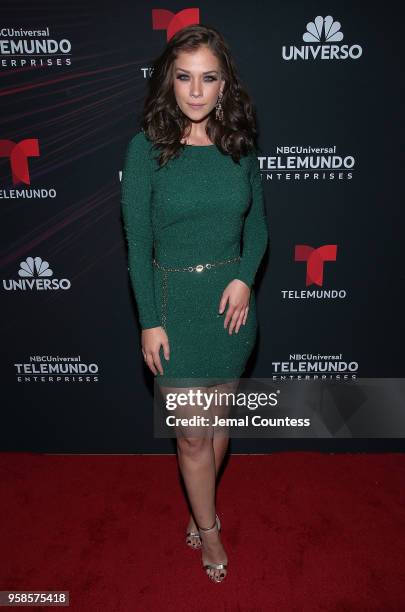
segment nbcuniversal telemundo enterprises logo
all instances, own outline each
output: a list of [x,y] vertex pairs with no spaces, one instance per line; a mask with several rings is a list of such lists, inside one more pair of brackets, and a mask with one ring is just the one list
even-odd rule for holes
[[44,291],[67,290],[71,288],[71,281],[65,278],[59,279],[53,277],[53,271],[49,266],[49,262],[38,257],[27,257],[25,261],[20,262],[20,267],[18,271],[19,280],[13,279],[3,279],[3,289],[7,291]]
[[72,46],[69,39],[52,36],[49,27],[35,29],[31,29],[24,27],[2,27],[0,30],[0,51],[1,67],[9,69],[25,67],[32,67],[36,68],[47,67],[55,67],[70,66],[72,63]]
[[289,355],[288,359],[284,361],[272,361],[272,380],[277,381],[299,379],[308,380],[324,380],[328,379],[349,380],[356,379],[358,373],[359,365],[357,361],[349,361],[343,357],[343,353],[337,354],[328,354],[297,353]]
[[96,363],[83,361],[80,355],[72,356],[32,355],[27,360],[14,364],[16,374],[17,382],[22,383],[78,383],[99,382],[99,365]]
[[295,60],[355,60],[360,58],[363,52],[362,47],[358,44],[339,44],[343,41],[344,35],[342,31],[340,21],[335,21],[331,15],[324,17],[320,16],[316,16],[314,20],[307,23],[306,30],[302,35],[302,39],[305,44],[300,46],[291,45],[287,46],[282,46],[282,59],[288,61]]
[[296,145],[276,145],[274,155],[258,156],[261,173],[266,180],[283,182],[296,181],[334,181],[351,180],[355,171],[356,159],[355,154],[339,151],[337,146],[332,144],[323,146],[298,144]]

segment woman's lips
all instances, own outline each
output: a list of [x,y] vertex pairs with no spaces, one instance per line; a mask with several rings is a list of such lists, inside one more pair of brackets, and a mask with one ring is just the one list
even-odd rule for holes
[[189,103],[189,107],[190,106],[193,108],[201,108],[205,105],[203,104],[193,104]]

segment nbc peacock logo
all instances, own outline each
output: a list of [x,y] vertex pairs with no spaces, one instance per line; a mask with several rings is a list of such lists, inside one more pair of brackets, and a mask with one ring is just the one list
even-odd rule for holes
[[11,279],[3,279],[3,288],[7,291],[32,291],[67,290],[71,288],[71,283],[69,279],[58,279],[54,277],[53,271],[50,267],[49,262],[38,256],[34,257],[30,256],[20,263],[20,267],[18,271],[19,280]]
[[48,262],[43,260],[39,257],[31,258],[33,257],[28,257],[26,260],[20,263],[20,268],[18,272],[18,275],[23,278],[38,276],[39,277],[49,277],[53,275],[53,271],[49,266]]
[[282,58],[285,60],[336,60],[359,59],[362,55],[363,51],[361,46],[357,44],[336,44],[342,42],[344,37],[340,22],[329,15],[325,17],[316,16],[314,20],[307,23],[306,30],[302,35],[302,40],[308,44],[299,46],[291,45],[282,47]]

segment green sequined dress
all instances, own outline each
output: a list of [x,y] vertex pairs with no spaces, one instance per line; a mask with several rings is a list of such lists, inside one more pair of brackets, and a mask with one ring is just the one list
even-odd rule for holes
[[[164,325],[169,339],[170,359],[166,361],[161,346],[160,355],[164,375],[157,374],[157,382],[176,385],[176,380],[189,381],[189,385],[212,384],[224,379],[241,377],[256,340],[257,322],[254,283],[256,273],[268,243],[268,229],[260,170],[256,153],[241,158],[239,165],[213,145],[201,146],[187,144],[179,156],[160,168],[156,159],[158,152],[141,130],[130,141],[127,147],[121,185],[121,206],[128,251],[128,268],[142,329]],[[223,326],[227,308],[219,315],[219,305],[222,293],[229,282],[235,278],[244,281],[251,289],[249,309],[246,325],[241,325],[239,332],[230,334]],[[154,258],[160,266],[178,268],[237,258],[239,260],[199,272],[175,271],[167,273],[167,284],[164,288],[164,272],[153,263]]]

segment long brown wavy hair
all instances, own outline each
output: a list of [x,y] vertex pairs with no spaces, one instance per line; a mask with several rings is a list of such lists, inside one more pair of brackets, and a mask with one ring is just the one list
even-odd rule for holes
[[174,62],[180,52],[197,50],[201,45],[206,45],[219,60],[221,73],[221,78],[225,80],[221,104],[223,109],[223,122],[218,121],[215,117],[215,107],[208,116],[206,131],[208,138],[225,154],[231,155],[234,162],[239,162],[241,157],[256,149],[257,132],[253,106],[249,96],[243,87],[227,44],[222,36],[215,28],[199,24],[185,27],[178,31],[170,40],[161,54],[153,63],[153,71],[149,81],[149,88],[142,113],[141,128],[147,138],[154,144],[154,148],[161,151],[158,160],[160,168],[171,159],[177,157],[184,147],[180,140],[190,134],[192,122],[180,109],[175,98],[173,82]]

